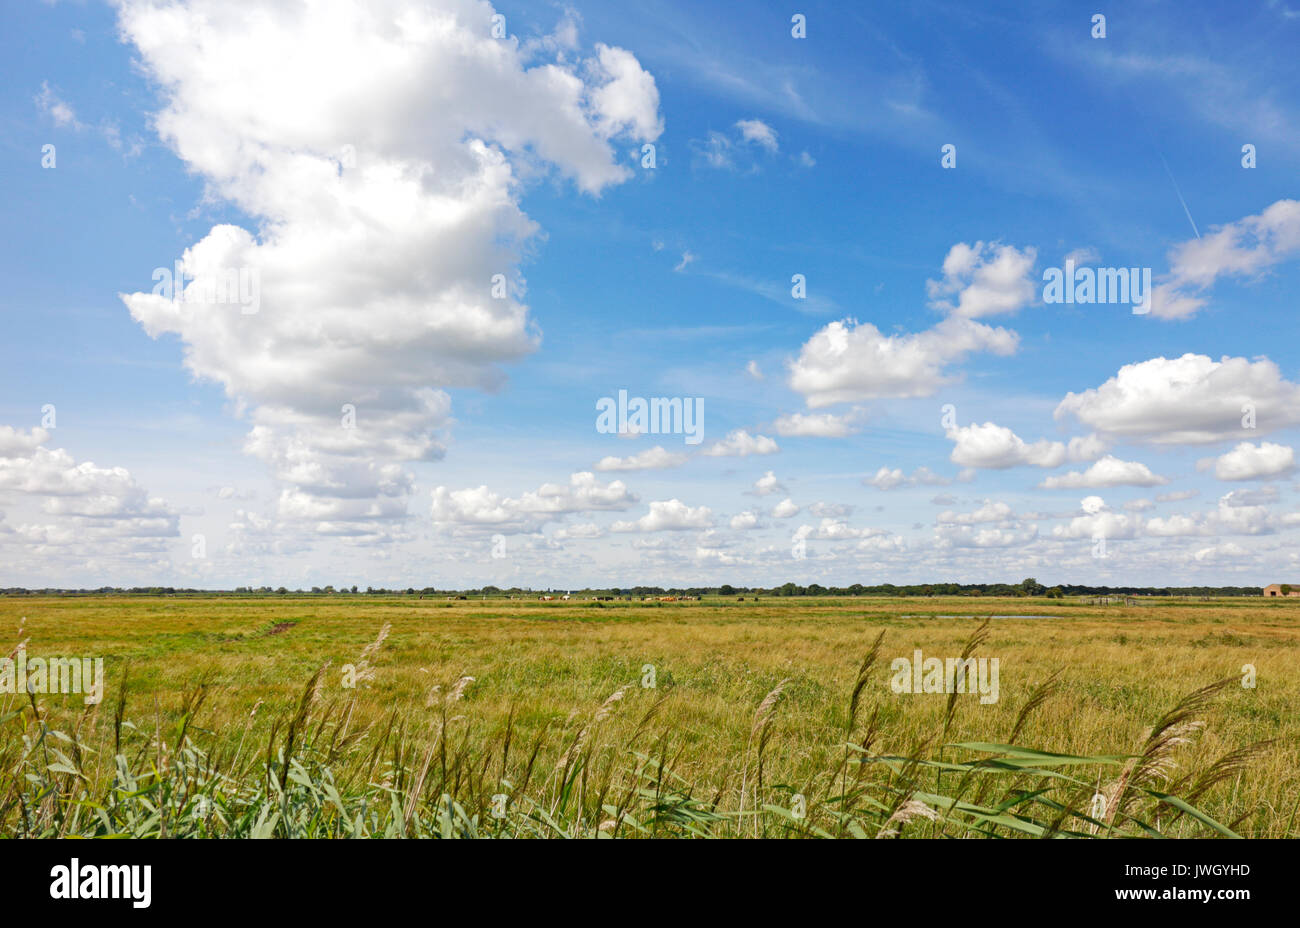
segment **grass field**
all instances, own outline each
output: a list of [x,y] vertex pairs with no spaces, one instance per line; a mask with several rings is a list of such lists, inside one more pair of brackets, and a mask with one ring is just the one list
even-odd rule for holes
[[[0,625],[8,648],[25,639],[27,657],[104,657],[107,683],[102,703],[87,706],[80,695],[0,695],[0,835],[533,835],[894,836],[1175,835],[1300,837],[1300,600],[1142,600],[1131,607],[1031,598],[736,598],[666,603],[293,595],[265,597],[0,597]],[[972,694],[895,693],[890,662],[921,650],[925,657],[955,658],[969,654],[999,660],[999,700],[988,705]],[[1254,667],[1254,687],[1242,686],[1244,664]]]

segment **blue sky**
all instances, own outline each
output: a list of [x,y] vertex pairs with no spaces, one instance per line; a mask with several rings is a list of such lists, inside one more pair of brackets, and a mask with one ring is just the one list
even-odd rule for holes
[[[1283,4],[1135,3],[1109,11],[1075,4],[901,4],[856,11],[827,4],[681,4],[379,3],[325,17],[288,4],[252,4],[237,13],[197,0],[174,4],[33,3],[6,7],[3,36],[4,338],[0,350],[0,585],[520,585],[988,581],[1254,585],[1300,576],[1294,443],[1300,419],[1300,361],[1293,337],[1300,237],[1297,197],[1300,8]],[[1069,257],[1081,268],[1149,268],[1158,294],[1147,315],[1125,305],[1044,303],[1043,274]],[[180,309],[151,295],[155,273],[191,250],[197,274],[242,267],[261,281],[258,311],[211,304]],[[600,434],[594,404],[616,394],[703,400],[704,436]],[[494,272],[510,278],[507,300],[487,294]],[[354,407],[356,428],[342,429],[342,405]]]

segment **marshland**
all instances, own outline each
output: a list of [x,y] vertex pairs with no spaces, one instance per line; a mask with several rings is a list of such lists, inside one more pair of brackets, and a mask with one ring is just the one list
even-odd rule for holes
[[[0,596],[5,650],[47,657],[103,658],[106,679],[102,701],[51,692],[0,694],[0,833],[6,836],[311,837],[927,837],[1300,836],[1300,600],[1139,598],[1130,605],[1096,605],[1082,598],[707,597],[682,603],[291,595],[283,596]],[[1001,679],[995,703],[961,692],[894,692],[890,663],[919,652],[942,659],[997,659]]]

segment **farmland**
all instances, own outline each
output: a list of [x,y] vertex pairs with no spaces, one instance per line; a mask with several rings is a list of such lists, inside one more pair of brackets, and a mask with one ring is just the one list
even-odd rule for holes
[[[284,835],[741,836],[1136,835],[1300,837],[1300,601],[1139,599],[1127,606],[1042,598],[712,597],[698,602],[554,601],[393,596],[0,597],[6,651],[24,641],[27,656],[104,658],[103,701],[88,706],[81,694],[0,694],[0,834]],[[920,650],[926,657],[998,660],[997,701],[968,693],[896,692],[891,664]]]

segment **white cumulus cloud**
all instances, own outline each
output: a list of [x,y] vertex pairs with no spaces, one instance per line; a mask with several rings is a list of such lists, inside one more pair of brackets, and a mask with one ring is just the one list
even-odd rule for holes
[[625,471],[667,469],[680,466],[688,461],[688,455],[670,452],[660,446],[656,446],[628,457],[605,456],[593,468],[598,471]]
[[[255,226],[218,225],[180,257],[190,286],[175,300],[166,291],[123,294],[132,316],[151,336],[179,335],[189,370],[218,384],[253,425],[245,449],[266,462],[283,487],[281,515],[361,521],[371,528],[402,518],[413,483],[402,465],[442,455],[440,432],[451,424],[448,387],[495,388],[503,379],[501,365],[533,352],[539,335],[528,314],[518,262],[538,229],[520,208],[523,178],[551,169],[591,195],[632,176],[618,146],[657,138],[662,129],[655,80],[623,49],[598,44],[586,59],[569,52],[573,20],[566,20],[555,42],[524,45],[491,37],[492,6],[475,0],[391,0],[318,6],[257,2],[123,0],[119,28],[164,99],[154,122],[164,143],[207,185],[208,194],[251,216]],[[191,298],[243,273],[238,301]],[[314,501],[371,497],[373,507]]]
[[704,449],[701,453],[707,456],[733,456],[766,455],[780,452],[778,444],[771,438],[761,435],[751,435],[748,431],[741,429],[732,431],[722,440]]
[[432,491],[431,515],[436,526],[459,532],[533,533],[549,522],[560,521],[568,514],[625,510],[638,500],[621,480],[615,480],[603,485],[590,471],[571,474],[569,484],[547,484],[514,498],[492,491],[486,486],[455,490],[440,485]]
[[1121,460],[1112,455],[1106,455],[1084,471],[1072,471],[1066,474],[1047,477],[1039,486],[1045,489],[1082,489],[1127,486],[1149,487],[1167,484],[1169,479],[1153,473],[1145,464]]
[[1200,462],[1201,469],[1212,469],[1216,478],[1226,481],[1241,481],[1273,478],[1288,474],[1295,469],[1294,448],[1266,441],[1256,445],[1249,442],[1241,442],[1230,451],[1216,458],[1211,458]]
[[1158,444],[1204,444],[1239,437],[1246,428],[1262,433],[1300,423],[1300,386],[1283,378],[1277,364],[1265,358],[1254,361],[1239,357],[1215,361],[1207,356],[1188,353],[1172,360],[1162,357],[1123,366],[1117,374],[1096,388],[1066,395],[1053,414],[1058,420],[1071,415],[1106,437]]
[[934,307],[957,317],[976,318],[988,315],[1013,312],[1033,302],[1038,291],[1031,274],[1036,257],[1036,250],[1028,247],[1022,251],[1012,246],[992,243],[977,242],[973,245],[958,243],[951,248],[943,263],[943,280],[930,280],[926,285]]
[[677,531],[695,529],[710,529],[714,524],[711,510],[706,506],[692,507],[673,497],[671,500],[650,502],[647,514],[634,521],[617,521],[610,527],[613,532],[644,532]]
[[798,357],[790,363],[789,386],[804,397],[810,408],[881,398],[929,396],[954,379],[948,367],[979,350],[1007,356],[1017,350],[1018,336],[1007,329],[995,328],[964,318],[950,318],[920,333],[884,335],[875,325],[847,319],[830,323],[803,345]]
[[758,119],[745,119],[737,122],[736,126],[745,142],[756,144],[773,154],[778,151],[777,133],[771,126]]

